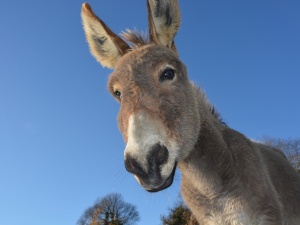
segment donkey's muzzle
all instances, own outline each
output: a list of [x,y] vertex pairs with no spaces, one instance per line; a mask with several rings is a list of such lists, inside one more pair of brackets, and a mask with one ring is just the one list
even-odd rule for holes
[[126,170],[131,173],[135,175],[142,186],[148,191],[153,192],[162,190],[168,187],[172,184],[176,166],[175,164],[173,170],[169,177],[162,177],[161,173],[161,169],[164,164],[168,162],[169,153],[167,148],[163,145],[159,144],[154,144],[150,149],[147,154],[146,159],[147,165],[141,165],[135,157],[129,154],[126,154],[125,163]]

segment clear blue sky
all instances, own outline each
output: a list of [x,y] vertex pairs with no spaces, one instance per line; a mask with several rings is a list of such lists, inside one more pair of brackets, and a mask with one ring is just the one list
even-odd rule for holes
[[[85,209],[91,205],[98,198],[112,192],[120,192],[126,201],[136,205],[141,217],[140,225],[160,225],[160,215],[167,213],[167,209],[176,201],[179,190],[180,176],[178,172],[172,187],[160,193],[149,194],[140,187],[131,175],[126,172],[123,163],[123,155],[124,143],[118,130],[116,120],[118,105],[108,93],[106,84],[110,70],[102,68],[89,53],[81,24],[80,13],[82,1],[76,0],[44,1],[2,1],[0,9],[0,200],[0,224],[15,225],[74,225]],[[195,1],[179,0],[182,13],[182,23],[176,41],[181,58],[188,67],[190,78],[206,92],[210,100],[217,108],[228,125],[255,140],[266,134],[275,137],[300,137],[300,0],[258,0],[246,1],[200,0]],[[97,14],[117,33],[129,28],[135,28],[147,31],[147,18],[145,1],[137,0],[91,0],[90,3]]]

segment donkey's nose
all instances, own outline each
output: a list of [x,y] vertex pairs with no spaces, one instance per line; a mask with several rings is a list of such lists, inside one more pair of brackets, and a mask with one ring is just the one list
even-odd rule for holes
[[[160,175],[160,166],[167,162],[168,158],[168,151],[166,147],[162,145],[158,144],[156,144],[151,147],[150,148],[147,154],[146,158],[147,160],[148,166],[144,165],[144,167],[144,168],[139,164],[139,163],[132,155],[128,154],[126,154],[125,161],[125,167],[127,171],[137,176],[142,179],[150,178],[151,177],[156,177],[159,173]],[[147,167],[147,170],[143,169]]]

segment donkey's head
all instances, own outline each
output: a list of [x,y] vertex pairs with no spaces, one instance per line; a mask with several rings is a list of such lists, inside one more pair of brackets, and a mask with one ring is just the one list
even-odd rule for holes
[[111,93],[120,104],[118,119],[119,127],[127,146],[124,153],[126,170],[134,174],[139,183],[148,191],[158,191],[169,187],[172,183],[177,163],[179,163],[189,155],[195,145],[199,132],[199,109],[195,89],[188,79],[186,68],[179,59],[174,42],[174,38],[180,24],[180,14],[177,0],[148,0],[149,42],[144,41],[139,34],[132,32],[123,35],[127,41],[133,43],[134,47],[130,47],[125,41],[111,31],[93,12],[90,6],[85,2],[82,7],[82,21],[91,52],[102,65],[115,70],[110,76],[108,86]]

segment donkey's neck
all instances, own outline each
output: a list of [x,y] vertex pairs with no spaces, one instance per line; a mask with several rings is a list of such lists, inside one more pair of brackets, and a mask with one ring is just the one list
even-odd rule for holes
[[211,109],[203,94],[200,96],[199,103],[201,123],[197,144],[196,142],[193,152],[184,161],[179,163],[179,168],[182,174],[182,191],[185,198],[194,198],[194,196],[202,196],[209,199],[217,197],[222,192],[223,180],[227,178],[232,163],[232,157],[230,151],[228,151],[226,142],[223,137],[223,133],[228,128],[217,119],[215,115],[212,114]]

